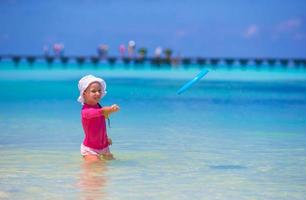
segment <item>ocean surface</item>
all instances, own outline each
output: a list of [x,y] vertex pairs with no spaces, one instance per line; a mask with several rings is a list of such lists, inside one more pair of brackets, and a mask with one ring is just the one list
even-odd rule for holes
[[[180,95],[176,93],[179,88],[198,73],[201,69],[133,69],[106,67],[102,69],[85,66],[81,68],[70,66],[63,68],[32,67],[22,66],[16,68],[6,64],[0,64],[0,199],[96,199],[117,200],[128,199],[137,200],[150,199],[154,200],[211,199],[272,199],[304,200],[306,196],[306,69],[269,70],[212,69],[202,80]],[[88,165],[82,159],[78,150],[84,137],[80,121],[80,112],[81,106],[76,100],[78,96],[77,82],[85,74],[92,74],[105,78],[108,93],[102,101],[102,105],[118,104],[122,109],[111,116],[111,126],[107,131],[113,142],[111,149],[117,160]]]

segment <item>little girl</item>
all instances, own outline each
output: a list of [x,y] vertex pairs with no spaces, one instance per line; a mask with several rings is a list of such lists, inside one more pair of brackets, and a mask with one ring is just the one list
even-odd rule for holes
[[109,149],[109,145],[112,145],[112,140],[107,135],[105,119],[109,119],[108,118],[110,114],[119,110],[119,106],[115,104],[111,106],[106,106],[102,107],[99,102],[106,94],[106,84],[104,80],[100,78],[96,77],[92,75],[87,75],[80,79],[78,86],[80,93],[78,100],[83,106],[81,112],[82,124],[85,135],[85,137],[80,150],[85,160],[90,161],[96,161],[101,159],[101,155],[105,159],[109,160],[114,159],[113,155]]

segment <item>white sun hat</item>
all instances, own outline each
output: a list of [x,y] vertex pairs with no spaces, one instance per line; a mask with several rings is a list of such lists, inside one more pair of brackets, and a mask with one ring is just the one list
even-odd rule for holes
[[81,102],[79,103],[84,104],[84,99],[83,94],[84,92],[90,84],[94,82],[98,82],[101,86],[101,90],[102,95],[101,98],[103,98],[106,94],[107,93],[106,88],[106,84],[104,80],[100,78],[96,77],[92,75],[86,75],[80,79],[78,84],[78,88],[80,92],[80,96],[78,98],[78,102]]

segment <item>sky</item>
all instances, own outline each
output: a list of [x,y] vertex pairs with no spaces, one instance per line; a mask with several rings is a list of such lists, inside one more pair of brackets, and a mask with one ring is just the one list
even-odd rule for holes
[[127,45],[129,40],[135,40],[137,48],[144,47],[148,48],[148,55],[153,55],[156,47],[171,48],[174,55],[186,56],[221,57],[260,57],[291,58],[306,58],[306,0],[258,0],[254,1],[250,0],[159,0],[50,0],[46,1],[38,0],[0,0],[0,54],[33,54],[38,55],[43,53],[43,47],[47,46],[51,48],[54,43],[64,43],[66,55],[96,55],[99,44],[108,44],[110,55],[118,55],[118,45],[123,44]]

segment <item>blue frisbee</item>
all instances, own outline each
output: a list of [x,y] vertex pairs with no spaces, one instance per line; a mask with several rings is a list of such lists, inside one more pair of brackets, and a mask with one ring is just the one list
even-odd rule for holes
[[209,72],[207,69],[203,69],[200,73],[191,80],[189,81],[180,88],[177,92],[177,94],[181,94],[182,93],[188,89],[194,84],[197,82]]

